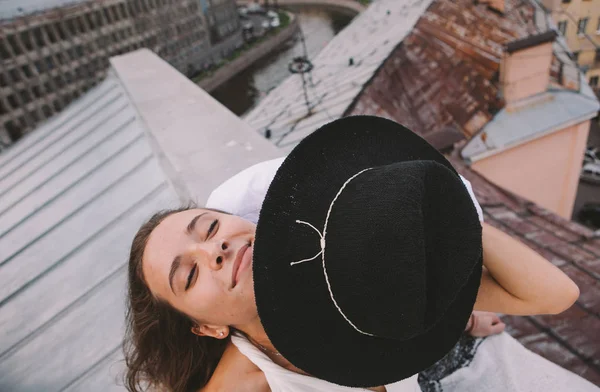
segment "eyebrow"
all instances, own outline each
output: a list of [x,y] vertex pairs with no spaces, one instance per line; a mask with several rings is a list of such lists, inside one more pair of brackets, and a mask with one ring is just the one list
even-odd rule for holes
[[198,215],[191,220],[186,229],[186,233],[189,235],[193,234],[192,233],[195,229],[196,222],[197,222],[199,218],[208,213],[206,212],[203,213]]

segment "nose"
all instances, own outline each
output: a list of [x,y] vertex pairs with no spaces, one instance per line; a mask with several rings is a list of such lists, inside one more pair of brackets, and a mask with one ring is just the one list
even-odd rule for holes
[[236,256],[231,253],[235,250],[228,239],[215,239],[200,243],[194,244],[189,250],[193,259],[204,267],[208,267],[212,270],[217,271],[221,269],[227,260],[231,260]]
[[218,270],[222,268],[224,261],[230,258],[231,251],[229,242],[225,239],[220,239],[211,244],[212,252],[209,252],[210,255],[209,260],[209,267],[214,270]]

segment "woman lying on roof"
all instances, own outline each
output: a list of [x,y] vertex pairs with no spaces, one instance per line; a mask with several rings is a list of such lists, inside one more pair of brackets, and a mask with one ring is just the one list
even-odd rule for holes
[[[481,222],[481,212],[467,181],[461,178],[446,159],[422,139],[399,124],[378,117],[358,116],[332,121],[304,139],[286,158],[258,164],[229,180],[212,194],[207,208],[186,208],[158,213],[140,228],[133,241],[129,264],[129,305],[126,344],[127,386],[130,391],[141,391],[147,386],[175,391],[305,391],[421,391],[416,377],[446,356],[461,338],[474,310],[518,315],[557,314],[571,306],[580,294],[577,287],[565,274],[530,249],[496,229]],[[568,383],[570,390],[597,390],[591,383],[546,362],[529,373],[544,374],[542,380],[531,377],[523,387],[543,391]],[[506,345],[523,351],[514,362],[533,361],[531,353],[510,339]],[[499,380],[495,374],[497,390],[520,390],[513,380]],[[469,391],[469,386],[453,378],[448,385]],[[503,328],[497,319],[489,318],[486,327]]]

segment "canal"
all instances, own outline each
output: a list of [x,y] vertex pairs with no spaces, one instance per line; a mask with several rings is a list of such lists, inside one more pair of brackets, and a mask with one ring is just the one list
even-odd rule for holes
[[[299,33],[295,38],[289,41],[278,50],[265,57],[246,69],[212,92],[211,95],[238,116],[242,116],[254,108],[269,91],[278,85],[289,76],[288,65],[294,57],[303,55],[303,47]],[[306,41],[306,48],[310,59],[314,58],[336,34],[349,24],[353,17],[346,14],[326,9],[311,7],[299,7],[292,10],[297,16]]]

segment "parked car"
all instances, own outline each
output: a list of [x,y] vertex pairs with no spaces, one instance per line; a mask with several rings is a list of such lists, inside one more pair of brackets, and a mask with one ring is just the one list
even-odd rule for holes
[[279,17],[277,13],[277,12],[271,10],[267,12],[267,16],[271,18],[277,18]]
[[600,164],[600,153],[597,148],[592,146],[588,146],[586,149],[584,157],[584,164],[587,163],[596,163]]
[[279,19],[278,17],[271,20],[270,25],[272,28],[276,28],[280,26],[281,24]]
[[600,203],[586,203],[578,213],[578,219],[585,224],[593,226],[600,229]]
[[249,10],[245,7],[239,7],[238,10],[238,15],[242,18],[243,18],[247,17],[248,11]]
[[271,23],[267,20],[263,20],[261,24],[262,28],[267,29],[269,29],[271,27]]
[[583,166],[580,177],[581,180],[587,182],[595,184],[600,184],[600,163],[588,163]]

